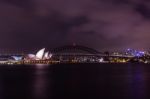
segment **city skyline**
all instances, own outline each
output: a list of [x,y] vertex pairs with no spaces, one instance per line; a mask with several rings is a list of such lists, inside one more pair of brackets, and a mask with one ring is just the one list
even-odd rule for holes
[[8,54],[0,53],[0,63],[1,65],[6,64],[11,65],[16,64],[20,65],[23,64],[27,65],[28,64],[58,64],[69,63],[73,64],[82,63],[142,63],[149,64],[150,62],[150,52],[145,51],[141,51],[130,49],[125,50],[127,51],[121,52],[110,52],[106,51],[104,52],[100,52],[94,49],[88,47],[77,45],[70,45],[72,46],[67,46],[59,47],[49,51],[48,49],[44,48],[32,53],[24,53],[20,54],[18,53]]

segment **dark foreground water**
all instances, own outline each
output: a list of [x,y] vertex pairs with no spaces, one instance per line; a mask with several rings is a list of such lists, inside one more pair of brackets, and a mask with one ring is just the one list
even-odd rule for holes
[[62,65],[54,65],[44,66],[40,65],[30,66],[0,66],[0,99],[150,99],[150,65],[140,64],[71,64],[73,65],[68,64],[64,64]]

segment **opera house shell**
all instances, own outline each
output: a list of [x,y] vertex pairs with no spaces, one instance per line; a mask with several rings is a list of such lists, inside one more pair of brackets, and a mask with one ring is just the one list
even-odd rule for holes
[[52,54],[48,52],[45,52],[45,48],[44,48],[40,50],[34,55],[35,54],[28,54],[26,58],[26,59],[31,60],[47,60],[51,58],[52,56]]

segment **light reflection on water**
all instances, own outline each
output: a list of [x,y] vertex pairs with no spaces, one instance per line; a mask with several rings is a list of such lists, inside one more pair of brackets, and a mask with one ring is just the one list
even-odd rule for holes
[[51,65],[49,65],[43,64],[45,65],[41,64],[37,64],[35,65],[38,71],[38,69],[44,69],[49,66]]
[[132,67],[132,65],[129,65],[128,68],[127,73],[129,74],[126,74],[130,77],[127,79],[128,83],[128,87],[129,95],[136,99],[145,99],[146,97],[146,83],[145,76],[146,78],[145,71],[144,69],[146,69],[142,66]]
[[33,89],[34,97],[37,99],[41,99],[46,97],[46,89],[48,88],[46,88],[48,84],[47,78],[48,80],[47,74],[46,76],[47,72],[44,70],[49,66],[47,65],[42,65],[38,64],[40,65],[36,65],[35,76],[34,75],[33,86],[34,86]]
[[24,66],[4,66],[0,67],[0,99],[11,99],[9,98],[16,99],[150,99],[150,95],[148,94],[150,91],[150,74],[150,67],[149,65],[139,64],[63,64],[61,65],[46,65]]

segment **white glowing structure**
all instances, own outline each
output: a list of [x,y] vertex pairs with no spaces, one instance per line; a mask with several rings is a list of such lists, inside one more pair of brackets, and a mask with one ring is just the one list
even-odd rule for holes
[[45,50],[45,48],[44,48],[40,50],[39,50],[36,55],[36,60],[40,60],[43,59],[44,54]]
[[46,52],[44,55],[43,59],[49,59],[49,52]]
[[50,59],[52,56],[53,55],[48,53],[50,52],[45,52],[45,48],[44,48],[40,50],[35,54],[37,55],[32,54],[28,54],[27,58],[30,60],[43,60]]
[[52,56],[52,54],[49,54],[49,58],[53,57]]
[[20,56],[12,56],[12,59],[13,57],[15,61],[20,61],[24,58],[22,56],[18,57]]
[[100,61],[98,62],[104,62],[104,59],[102,58],[98,60]]
[[28,54],[28,57],[32,59],[35,59],[35,55],[33,54]]

